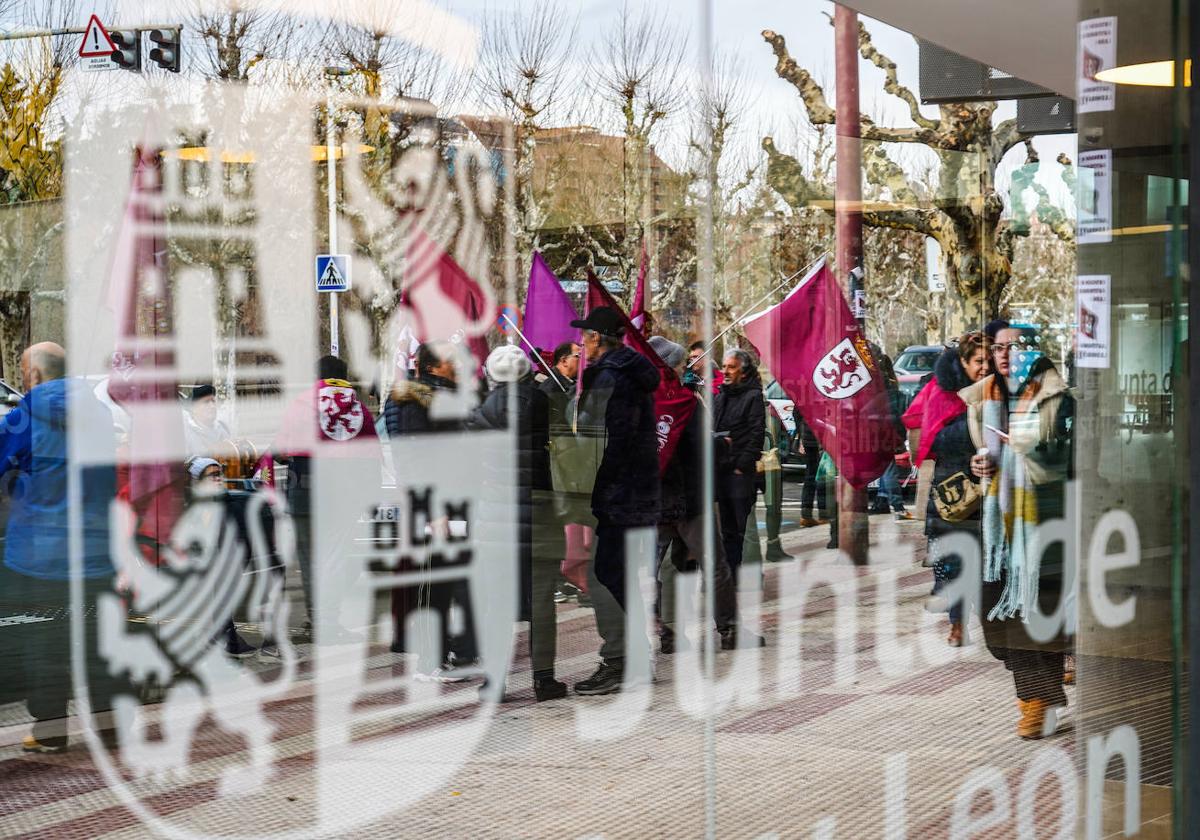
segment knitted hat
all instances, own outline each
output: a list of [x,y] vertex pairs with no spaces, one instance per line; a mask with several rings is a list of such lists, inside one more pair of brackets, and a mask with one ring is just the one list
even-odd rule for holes
[[684,347],[662,336],[657,335],[649,337],[649,343],[664,363],[673,370],[683,363],[686,356],[686,351]]
[[516,382],[528,374],[531,368],[530,360],[523,350],[514,345],[501,345],[490,352],[485,363],[485,370],[488,376],[495,382]]
[[213,466],[221,467],[220,463],[214,459],[207,457],[193,457],[187,464],[187,469],[192,479],[197,481],[201,477],[205,470]]

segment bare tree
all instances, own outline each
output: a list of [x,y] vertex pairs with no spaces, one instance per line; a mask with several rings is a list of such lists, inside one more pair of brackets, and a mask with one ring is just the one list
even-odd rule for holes
[[220,7],[204,0],[194,0],[189,17],[185,21],[185,31],[194,31],[201,36],[201,73],[207,77],[229,82],[248,82],[261,63],[268,59],[284,59],[296,28],[291,18],[282,11],[265,11],[261,5],[230,0]]
[[602,39],[591,55],[591,76],[595,81],[597,95],[619,114],[624,140],[622,182],[623,222],[617,257],[620,273],[628,279],[635,270],[652,211],[649,206],[652,142],[660,126],[687,106],[688,89],[683,82],[684,60],[687,49],[687,36],[673,26],[667,12],[656,14],[648,9],[635,16],[626,1],[616,24]]
[[540,192],[556,189],[556,167],[547,167],[541,191],[535,189],[534,171],[539,131],[546,126],[548,118],[561,104],[565,70],[576,33],[577,19],[564,14],[559,6],[547,0],[536,0],[532,4],[501,13],[493,11],[484,21],[481,59],[474,80],[483,101],[511,120],[515,129],[514,172],[516,183],[513,213],[517,253],[523,268],[527,268],[533,252],[541,247],[539,233],[546,221],[547,211],[538,198]]
[[377,100],[412,99],[431,102],[440,109],[453,109],[464,93],[467,75],[444,62],[438,55],[407,38],[395,35],[395,22],[410,13],[404,0],[372,0],[368,3],[353,3],[353,14],[344,0],[344,12],[330,28],[328,40],[331,44],[330,55],[334,62],[345,65],[354,72],[350,86],[368,98]]
[[[886,205],[864,212],[865,224],[933,236],[941,246],[955,310],[950,313],[950,331],[958,332],[996,312],[1011,275],[1016,240],[1029,234],[1027,226],[1013,225],[1005,213],[1005,202],[995,187],[995,169],[1010,150],[1032,138],[1019,131],[1014,118],[994,125],[995,102],[941,104],[937,120],[922,115],[915,95],[898,81],[895,63],[878,51],[865,27],[859,23],[859,54],[885,72],[884,90],[906,103],[913,126],[883,127],[865,115],[860,116],[866,181],[880,188]],[[812,125],[833,125],[836,117],[819,84],[789,54],[783,37],[767,29],[762,35],[776,56],[776,75],[796,87]],[[770,159],[769,181],[783,199],[795,208],[832,199],[832,192],[805,178],[793,159],[778,150],[769,136],[762,141]],[[940,161],[937,191],[930,196],[915,189],[903,169],[889,156],[884,143],[916,143],[932,148]],[[1039,214],[1049,217],[1056,210],[1045,193],[1039,195]],[[1069,224],[1058,224],[1054,232],[1070,245],[1075,236]],[[1074,178],[1068,160],[1063,177]]]

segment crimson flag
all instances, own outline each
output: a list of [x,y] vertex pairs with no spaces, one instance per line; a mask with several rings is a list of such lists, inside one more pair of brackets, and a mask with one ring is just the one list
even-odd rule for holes
[[844,479],[858,489],[881,475],[892,460],[900,438],[895,426],[884,379],[831,271],[823,258],[782,302],[744,322],[743,331],[817,437],[825,451],[829,452]]
[[640,332],[644,327],[646,308],[646,285],[648,265],[648,258],[645,240],[643,240],[641,248],[639,268],[632,305],[629,315],[631,321]]
[[485,334],[496,323],[500,310],[489,288],[475,279],[433,238],[416,228],[408,245],[405,286],[401,304],[409,309],[411,334],[421,341],[446,340],[465,343],[478,365],[482,365],[489,353]]
[[[653,363],[660,373],[660,382],[654,396],[657,442],[659,458],[660,473],[664,472],[677,447],[680,437],[696,408],[697,400],[693,392],[681,383],[675,371],[666,365],[654,350],[646,338],[633,324],[620,306],[590,270],[588,280],[588,291],[585,308],[589,312],[595,306],[606,306],[619,313],[624,323],[626,344]],[[578,381],[582,382],[582,366]]]

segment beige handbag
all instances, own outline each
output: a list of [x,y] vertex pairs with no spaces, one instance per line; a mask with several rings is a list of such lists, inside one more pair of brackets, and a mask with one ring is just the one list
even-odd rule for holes
[[756,462],[756,469],[757,473],[762,474],[780,471],[782,468],[777,449],[773,448],[766,450],[762,450],[760,459]]
[[935,508],[942,519],[949,522],[958,522],[968,519],[979,509],[983,497],[978,483],[974,478],[963,471],[959,471],[935,485],[932,489],[934,498]]

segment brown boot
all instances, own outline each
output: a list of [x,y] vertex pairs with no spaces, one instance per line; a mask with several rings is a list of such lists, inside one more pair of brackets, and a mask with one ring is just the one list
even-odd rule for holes
[[1017,728],[1017,733],[1020,738],[1033,740],[1042,738],[1045,734],[1045,722],[1048,705],[1045,700],[1035,699],[1026,702],[1018,699],[1017,703],[1021,714]]
[[953,647],[961,647],[964,645],[963,626],[961,622],[952,622],[950,626],[950,632],[946,642]]

